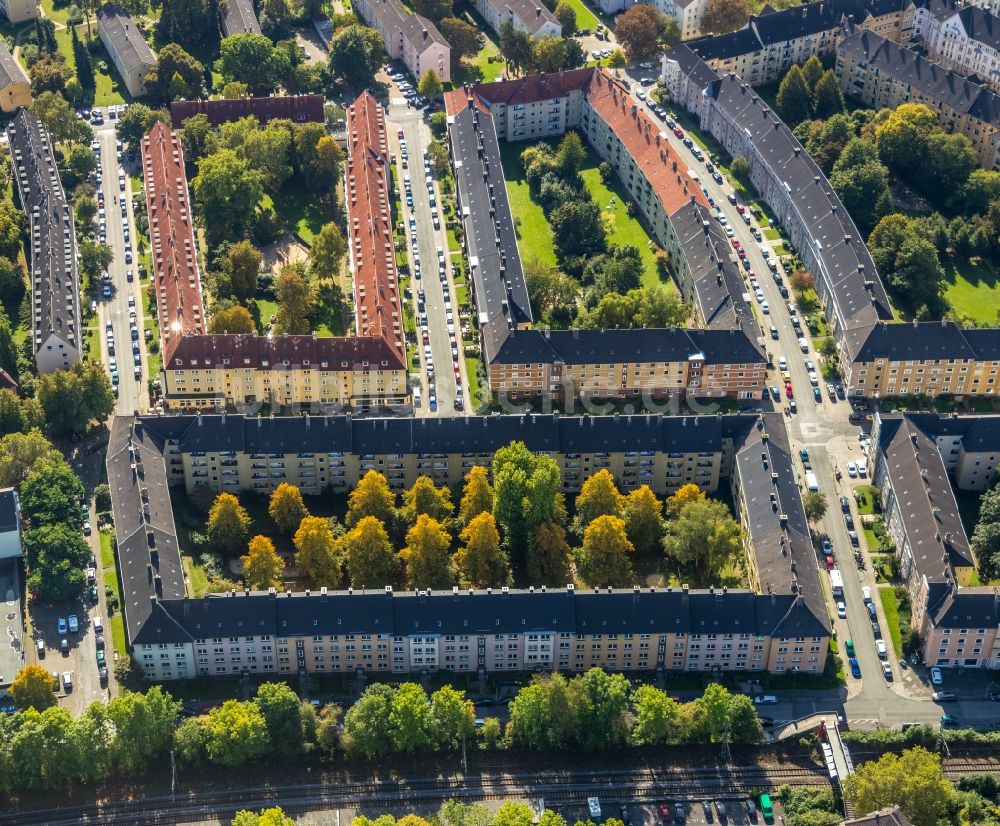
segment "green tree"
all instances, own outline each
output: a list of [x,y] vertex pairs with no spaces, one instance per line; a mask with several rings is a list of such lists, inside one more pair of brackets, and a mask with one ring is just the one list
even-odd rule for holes
[[247,810],[242,810],[238,812],[231,822],[232,826],[295,826],[295,819],[285,815],[281,807],[274,807],[267,809],[262,809],[258,814]]
[[739,29],[745,25],[750,16],[750,5],[748,0],[708,0],[704,12],[701,30],[706,33],[723,34]]
[[576,514],[574,521],[574,530],[582,536],[586,528],[597,517],[606,515],[621,516],[625,498],[619,491],[612,475],[607,469],[602,469],[585,480],[575,502]]
[[394,748],[394,726],[390,718],[395,690],[392,686],[384,683],[375,683],[368,686],[357,701],[345,714],[342,741],[344,749],[348,756],[361,756],[369,759],[391,753]]
[[934,826],[945,817],[952,794],[952,786],[942,773],[941,758],[919,746],[905,751],[901,755],[885,754],[878,760],[861,764],[852,775],[844,780],[844,795],[854,806],[856,811],[877,811],[886,806],[898,805],[914,826]]
[[344,535],[342,542],[344,550],[346,568],[350,582],[355,588],[380,588],[394,582],[396,570],[396,559],[384,525],[376,516],[365,516],[356,523],[353,529]]
[[17,708],[22,711],[31,708],[41,711],[58,703],[54,692],[59,688],[57,682],[43,666],[36,664],[27,664],[19,670],[9,688],[10,694]]
[[215,65],[224,78],[246,83],[253,95],[270,95],[287,75],[290,69],[287,53],[274,47],[270,39],[263,34],[249,33],[232,34],[221,41],[219,58]]
[[[564,257],[592,255],[602,250],[606,243],[606,233],[598,205],[592,201],[581,201],[577,200],[561,204],[553,210],[549,217],[557,247]],[[632,9],[651,8],[644,5],[635,5]]]
[[[811,93],[814,93],[818,83],[824,74],[824,70],[823,65],[818,56],[812,54],[809,58],[801,67],[807,87]],[[817,118],[822,117],[817,114]]]
[[301,522],[309,513],[304,501],[300,490],[297,486],[287,483],[281,483],[270,496],[268,511],[277,526],[282,533],[290,533],[298,528]]
[[516,30],[510,20],[505,20],[501,26],[499,46],[501,53],[513,72],[518,72],[531,67],[534,54],[533,42],[528,33]]
[[[576,709],[577,721],[577,736],[584,749],[591,751],[623,745],[627,737],[630,720],[628,699],[630,686],[627,678],[621,674],[610,674],[599,668],[592,668],[576,679],[580,682]],[[600,519],[612,519],[615,517],[600,517]]]
[[418,86],[419,93],[430,100],[434,100],[440,96],[443,92],[443,86],[437,73],[432,69],[428,69],[420,80]]
[[418,516],[426,514],[440,522],[450,517],[454,509],[449,489],[445,485],[438,489],[429,477],[421,475],[417,477],[414,483],[403,495],[402,515],[409,524],[414,524]]
[[200,113],[185,119],[182,124],[181,141],[186,163],[195,166],[204,157],[212,153],[218,148],[215,132],[206,114]]
[[741,527],[731,516],[724,502],[705,498],[687,503],[667,524],[667,534],[663,541],[667,556],[680,564],[690,566],[700,581],[715,580],[725,564],[737,558],[741,549]]
[[467,525],[477,516],[486,511],[491,511],[493,507],[494,491],[489,482],[489,474],[487,468],[479,464],[469,469],[465,476],[463,492],[459,507],[459,517],[462,523]]
[[634,574],[629,556],[635,549],[627,537],[624,522],[619,516],[603,515],[590,522],[583,533],[583,543],[577,554],[577,569],[580,575],[587,584],[595,587],[602,586],[623,587],[632,584]]
[[255,699],[260,712],[264,719],[272,754],[279,759],[292,757],[301,752],[303,747],[303,723],[302,702],[296,694],[285,682],[265,682],[258,688]]
[[531,549],[528,553],[526,563],[527,574],[530,580],[535,583],[553,585],[562,585],[570,580],[570,549],[566,539],[566,530],[559,524],[551,519],[540,523],[535,530]]
[[663,745],[676,742],[678,737],[679,719],[678,704],[664,692],[650,685],[641,685],[633,693],[631,698],[635,711],[635,723],[630,734],[630,741],[635,745]]
[[921,180],[926,191],[935,195],[942,192],[948,193],[961,191],[973,170],[978,166],[977,155],[968,137],[959,133],[938,132],[927,137],[927,154],[924,165],[920,169]]
[[931,135],[939,130],[936,117],[930,108],[921,103],[905,103],[896,108],[874,129],[880,155],[884,163],[895,171],[906,174],[919,172],[927,157],[927,140]]
[[141,140],[157,122],[163,122],[170,126],[169,114],[162,110],[154,110],[144,104],[135,103],[129,105],[119,117],[115,128],[118,139],[131,148],[138,151]]
[[792,127],[809,118],[812,107],[810,93],[802,71],[797,64],[793,64],[786,73],[779,86],[776,101],[777,110],[782,119]]
[[204,723],[207,735],[206,750],[211,762],[226,766],[236,766],[251,762],[263,757],[269,746],[267,723],[257,703],[228,700],[221,706],[210,711]]
[[205,68],[200,62],[175,42],[168,42],[159,50],[156,61],[146,78],[146,87],[153,99],[165,103],[176,99],[175,92],[184,91],[189,98],[199,98],[204,91]]
[[12,200],[0,201],[0,255],[9,260],[17,260],[21,250],[21,235],[27,228],[27,220],[25,213],[15,207]]
[[509,706],[509,718],[506,728],[506,736],[512,747],[536,750],[544,750],[550,746],[550,736],[551,718],[548,699],[545,689],[539,682],[534,682],[519,690]]
[[460,68],[463,58],[472,57],[478,53],[480,33],[475,27],[460,19],[453,17],[446,17],[437,24],[441,33],[451,46],[451,57],[453,69]]
[[443,686],[431,695],[431,715],[434,722],[433,729],[436,735],[437,744],[446,749],[454,749],[459,747],[465,738],[471,738],[475,731],[475,711],[472,701],[451,686]]
[[[10,433],[0,438],[0,487],[18,487],[25,480],[33,468],[63,459],[61,455],[37,427],[26,433]],[[22,509],[24,509],[23,496],[22,492]],[[46,493],[42,501],[48,498]]]
[[263,194],[263,176],[232,150],[222,149],[200,160],[198,167],[198,174],[191,182],[194,195],[198,201],[208,229],[216,237],[240,234],[250,226]]
[[244,567],[244,579],[248,587],[254,590],[265,590],[273,587],[277,589],[281,588],[284,563],[281,557],[277,553],[273,543],[267,536],[259,535],[251,539],[248,546],[248,553],[240,558]]
[[534,41],[532,49],[532,66],[534,71],[541,73],[550,73],[557,72],[565,68],[568,56],[568,45],[570,41],[559,37],[548,36],[540,38]]
[[280,271],[275,283],[275,291],[278,305],[277,320],[277,327],[279,331],[286,334],[303,335],[308,334],[311,325],[310,318],[312,312],[313,296],[311,288],[303,273],[295,265],[287,265]]
[[560,491],[562,486],[559,468],[550,457],[537,457],[528,451],[523,442],[514,442],[496,452],[493,464],[495,498],[493,512],[497,522],[503,529],[505,542],[511,553],[522,553],[529,544],[538,526],[547,521],[559,521],[563,518]]
[[629,540],[637,550],[642,551],[657,545],[662,539],[664,528],[662,517],[662,504],[647,484],[643,485],[629,493],[625,498],[621,513]]
[[244,306],[237,305],[228,308],[215,311],[210,318],[208,329],[209,333],[218,334],[248,334],[256,332],[256,326],[248,310]]
[[80,265],[80,270],[89,279],[91,283],[95,283],[102,273],[107,270],[113,260],[113,251],[108,245],[85,239],[79,243]]
[[347,526],[354,526],[364,517],[372,516],[384,523],[389,523],[393,520],[395,512],[395,495],[390,489],[384,475],[373,470],[369,470],[361,479],[348,497],[348,509],[346,520]]
[[331,279],[339,275],[346,251],[346,243],[337,225],[331,222],[324,225],[314,237],[310,251],[310,266],[313,273],[317,276],[324,279]]
[[64,97],[57,92],[45,91],[36,96],[30,108],[31,113],[37,117],[48,131],[54,140],[58,142],[71,141],[82,141],[92,136],[92,131],[86,123],[77,119],[74,111]]
[[248,301],[256,295],[257,289],[257,284],[263,258],[261,254],[252,243],[246,240],[241,241],[230,246],[221,262],[221,267],[228,277],[235,297],[241,301]]
[[392,698],[390,709],[390,721],[395,749],[402,752],[412,752],[429,748],[433,744],[435,735],[431,704],[424,689],[417,683],[403,683],[396,690]]
[[983,213],[987,211],[990,202],[1000,199],[1000,172],[994,170],[974,169],[968,177],[963,188],[962,201],[968,214]]
[[493,826],[532,826],[534,819],[534,814],[531,808],[528,804],[509,801],[502,804],[499,808],[493,820]]
[[615,69],[619,69],[624,68],[627,64],[627,59],[624,52],[620,49],[615,49],[608,59],[608,67]]
[[577,32],[577,17],[575,9],[567,0],[559,0],[555,7],[553,13],[563,29],[561,33],[563,37],[571,37]]
[[251,522],[250,516],[234,495],[227,493],[220,493],[216,497],[209,511],[206,530],[210,544],[226,553],[233,554],[246,545],[248,532]]
[[888,180],[888,171],[878,158],[876,148],[864,138],[853,138],[844,149],[840,158],[834,165],[829,179],[851,216],[863,230],[868,231],[886,214],[892,209],[892,200]]
[[330,71],[334,76],[343,78],[349,85],[359,88],[370,84],[380,64],[383,51],[381,39],[377,31],[360,25],[351,25],[342,29],[335,34],[331,42],[330,53]]
[[819,119],[825,119],[839,113],[843,113],[846,107],[843,94],[836,76],[832,70],[826,70],[816,84],[813,93],[813,108],[814,116]]
[[303,569],[316,584],[335,587],[341,583],[341,563],[338,544],[331,530],[328,520],[321,517],[307,516],[302,519],[293,539],[293,543],[296,549],[296,564]]
[[442,588],[453,581],[449,551],[452,538],[437,520],[426,514],[420,514],[406,535],[406,545],[400,552],[400,557],[404,563],[406,583],[411,588],[425,589]]
[[108,718],[115,733],[111,746],[111,759],[117,770],[126,775],[138,774],[159,758],[165,758],[173,740],[174,731],[181,704],[159,686],[152,686],[143,693],[127,692],[113,698],[108,705]]
[[525,263],[524,268],[530,303],[538,314],[553,319],[571,320],[576,310],[580,290],[577,281],[560,271],[557,267],[544,265],[537,259],[532,259]]
[[46,460],[33,464],[20,486],[20,503],[22,514],[33,528],[47,525],[78,529],[81,524],[79,502],[84,492],[83,485],[70,466],[60,454],[51,454],[45,451]]
[[802,502],[807,520],[811,523],[815,523],[820,521],[826,513],[828,504],[824,493],[817,491],[809,491],[802,495]]
[[462,545],[452,558],[461,588],[500,587],[512,583],[512,576],[508,557],[500,546],[500,538],[493,515],[488,512],[482,512],[467,523],[460,535]]
[[642,4],[637,4],[629,8],[617,17],[615,27],[615,35],[624,50],[629,61],[643,60],[654,55],[659,50],[659,40],[664,28],[664,15],[653,6]]
[[660,328],[680,326],[687,320],[688,310],[677,297],[675,292],[658,285],[629,290],[623,295],[619,293],[608,293],[600,296],[596,305],[587,313],[581,315],[580,326],[587,329]]

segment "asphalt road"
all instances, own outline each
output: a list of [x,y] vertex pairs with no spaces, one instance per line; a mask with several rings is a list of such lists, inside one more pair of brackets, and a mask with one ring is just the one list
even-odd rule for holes
[[[413,273],[413,250],[408,222],[411,215],[415,217],[422,278],[410,280],[412,297],[403,299],[410,302],[416,318],[417,339],[421,366],[422,401],[416,415],[456,415],[454,404],[458,387],[447,325],[445,299],[439,275],[437,249],[442,249],[444,253],[452,316],[459,352],[458,364],[462,387],[467,388],[461,345],[460,323],[440,194],[436,181],[434,187],[441,230],[434,229],[423,163],[423,153],[432,138],[423,117],[424,111],[410,108],[391,82],[386,78],[391,90],[387,121],[391,151],[396,155],[400,188],[405,174],[410,176],[414,207],[412,213],[407,208],[404,191],[400,192],[409,256]],[[428,332],[435,373],[434,380],[438,411],[430,411],[428,391],[430,385],[427,374],[417,301],[417,291],[422,288],[425,293],[425,312],[428,318]],[[407,146],[408,169],[403,170],[397,134],[402,129]],[[463,411],[469,403],[468,394],[463,392]]]
[[[131,189],[129,177],[125,176],[125,192],[120,191],[118,173],[120,168],[116,156],[116,139],[114,128],[117,121],[106,118],[104,126],[95,128],[95,135],[101,146],[102,178],[107,226],[107,244],[113,249],[114,257],[109,271],[112,287],[112,298],[98,297],[98,314],[100,329],[102,360],[109,365],[110,356],[107,348],[106,325],[110,321],[114,333],[115,353],[119,376],[119,396],[116,408],[116,413],[125,414],[146,409],[148,402],[145,380],[148,376],[148,365],[143,337],[142,300],[138,275],[136,252],[137,238],[134,229],[134,216],[131,203]],[[128,300],[130,295],[135,299],[142,366],[140,380],[135,379],[129,323]],[[133,258],[131,264],[125,264],[125,245],[120,207],[121,199],[125,200],[131,234],[130,239]],[[135,276],[132,283],[127,282],[126,273],[130,268]]]

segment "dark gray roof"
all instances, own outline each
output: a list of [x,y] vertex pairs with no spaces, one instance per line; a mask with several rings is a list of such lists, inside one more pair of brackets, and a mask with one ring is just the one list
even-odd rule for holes
[[184,577],[172,511],[164,455],[164,431],[171,438],[176,435],[169,424],[160,431],[145,427],[142,420],[117,415],[112,424],[106,459],[108,482],[110,488],[125,618],[129,639],[133,639],[149,614],[151,597],[182,598],[185,593]]
[[395,635],[429,634],[566,633],[794,633],[822,636],[829,632],[819,624],[797,623],[801,601],[790,595],[755,595],[745,591],[727,590],[650,589],[577,591],[560,587],[534,590],[451,591],[388,593],[382,589],[322,594],[269,594],[240,592],[197,599],[157,601],[134,641],[144,644],[173,643],[219,636],[288,636],[363,633]]
[[128,72],[143,66],[152,67],[157,61],[148,44],[126,11],[122,8],[108,2],[98,10],[97,16],[99,25],[113,44],[114,48]]
[[0,490],[0,533],[7,533],[19,530],[20,524],[20,510],[17,492],[12,489]]
[[[968,37],[980,43],[986,44],[995,50],[1000,50],[1000,18],[982,8],[975,6],[968,6],[955,12],[954,16],[959,19]],[[953,14],[944,14],[946,20],[952,19]]]
[[143,432],[160,443],[170,439],[181,453],[230,451],[256,453],[340,452],[356,455],[388,454],[491,453],[515,440],[522,440],[530,450],[574,453],[652,450],[665,453],[710,452],[721,451],[723,438],[745,431],[753,415],[707,416],[616,415],[606,416],[504,415],[428,418],[372,418],[356,419],[349,416],[247,417],[236,414],[214,415],[156,416],[139,417]]
[[220,10],[224,36],[230,36],[243,33],[250,33],[261,34],[261,28],[251,0],[220,0]]
[[498,140],[492,116],[472,105],[462,108],[449,117],[449,131],[455,175],[473,284],[473,297],[480,327],[490,322],[512,327],[530,323],[533,319],[502,168]]
[[685,264],[689,271],[694,297],[705,326],[711,329],[724,330],[742,329],[753,341],[759,334],[759,326],[754,318],[752,310],[744,298],[746,287],[730,243],[721,229],[721,225],[713,219],[706,207],[696,203],[688,203],[671,215],[670,219],[682,247]]
[[699,354],[704,355],[707,364],[764,364],[767,360],[752,340],[740,329],[631,328],[625,329],[575,330],[541,330],[533,329],[512,331],[506,336],[499,349],[487,354],[489,364],[561,363],[570,365],[615,362],[683,362]]
[[[748,25],[755,31],[763,45],[782,44],[788,41],[833,30],[843,17],[852,17],[857,24],[861,22],[869,15],[869,6],[875,5],[862,0],[823,0],[823,2],[809,3],[759,17],[752,17]],[[891,0],[882,4],[896,10],[906,6],[901,0]],[[878,13],[889,13],[887,9]]]
[[397,29],[418,51],[422,51],[421,46],[425,41],[429,43],[438,43],[445,46],[449,45],[433,22],[423,16],[412,13],[398,0],[371,0],[368,7],[373,15],[377,17],[388,30]]
[[996,587],[986,586],[963,588],[955,586],[951,589],[946,596],[931,612],[931,620],[936,628],[961,628],[996,627],[1000,621],[1000,592]]
[[36,352],[51,333],[79,350],[80,315],[77,252],[73,214],[65,197],[53,155],[50,137],[38,119],[25,110],[20,110],[8,126],[7,131],[15,178],[23,208],[29,217],[31,238],[30,253],[33,289],[32,322]]
[[678,44],[666,52],[665,60],[677,62],[683,75],[688,76],[691,81],[703,88],[713,81],[718,79],[719,75],[692,49],[693,44],[700,41],[693,41],[686,44]]
[[767,413],[760,416],[757,426],[750,429],[737,445],[733,477],[733,485],[745,510],[745,523],[749,532],[762,593],[798,594],[816,622],[829,630],[829,621],[816,557],[796,478],[796,470],[785,427],[779,413]]
[[944,582],[953,579],[952,566],[973,566],[975,562],[963,525],[948,473],[933,436],[918,426],[918,422],[905,416],[887,415],[880,418],[878,451],[894,494],[917,574],[931,582]]
[[561,28],[559,21],[541,0],[505,0],[503,8],[509,9],[513,15],[521,21],[526,31],[535,34],[544,24],[551,23]]
[[845,38],[839,47],[837,54],[867,63],[866,71],[875,71],[885,76],[903,81],[932,99],[942,101],[959,113],[967,113],[991,124],[1000,125],[1000,96],[988,89],[936,63],[905,47],[868,31],[863,31]]
[[699,56],[705,61],[724,60],[760,51],[763,47],[755,31],[749,27],[720,35],[710,35],[701,39],[690,41],[688,45]]
[[[749,137],[763,162],[786,188],[794,208],[811,234],[813,250],[823,272],[817,280],[819,290],[831,301],[844,329],[871,326],[881,319],[891,318],[892,314],[887,295],[862,237],[823,173],[787,127],[755,92],[733,74],[710,85],[709,92],[716,105],[734,125]],[[830,290],[825,290],[820,281],[828,282]]]
[[0,40],[0,90],[10,85],[18,83],[28,85],[30,80],[18,61],[14,58],[5,41]]
[[844,821],[843,826],[911,826],[910,822],[900,810],[898,806],[887,807],[858,818]]
[[878,358],[905,360],[963,359],[992,361],[1000,358],[1000,329],[963,328],[951,321],[939,322],[879,323],[870,328],[855,331],[845,340],[854,362],[869,362]]

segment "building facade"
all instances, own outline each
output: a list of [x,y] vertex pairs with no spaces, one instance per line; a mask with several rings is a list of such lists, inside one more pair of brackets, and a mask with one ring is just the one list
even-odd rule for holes
[[21,205],[28,217],[30,244],[27,255],[31,270],[32,316],[32,348],[38,373],[43,374],[68,368],[81,358],[80,292],[77,249],[73,211],[64,194],[49,135],[40,121],[22,108],[7,127],[8,146],[12,160],[12,169]]
[[0,0],[0,11],[11,25],[17,25],[26,21],[36,19],[40,13],[39,3],[35,0]]
[[135,98],[147,95],[146,77],[156,63],[156,58],[145,39],[125,10],[111,3],[107,3],[99,9],[97,15],[99,36],[109,53],[130,95]]
[[563,27],[545,5],[533,0],[474,0],[473,6],[497,34],[505,23],[510,22],[516,31],[524,32],[534,39],[545,37],[561,37]]
[[8,49],[5,43],[0,42],[0,111],[7,113],[12,113],[22,108],[29,108],[32,102],[32,98],[29,78],[24,70]]

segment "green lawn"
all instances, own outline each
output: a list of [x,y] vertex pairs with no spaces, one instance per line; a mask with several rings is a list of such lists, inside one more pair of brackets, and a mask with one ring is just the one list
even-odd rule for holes
[[184,555],[183,559],[185,570],[189,584],[190,596],[196,598],[204,596],[207,591],[208,579],[206,572],[203,566],[197,563],[189,556]]
[[477,369],[481,362],[478,358],[466,356],[465,359],[465,364],[468,381],[467,396],[475,410],[480,406],[480,384],[477,375]]
[[592,154],[589,159],[592,165],[581,170],[581,174],[592,196],[605,215],[612,215],[614,229],[608,233],[608,242],[617,245],[631,245],[637,247],[640,251],[644,266],[642,286],[651,286],[661,283],[656,270],[655,260],[650,244],[650,237],[638,220],[628,215],[626,204],[630,201],[625,192],[616,185],[611,190],[602,180],[596,165],[599,161]]
[[[103,44],[99,44],[97,54],[90,57],[96,86],[93,104],[97,106],[125,103],[127,93]],[[73,54],[71,36],[69,29],[59,29],[55,34],[59,53],[63,55],[69,67],[75,70],[75,59]],[[86,25],[79,25],[76,31],[81,40],[86,41]],[[92,22],[92,33],[97,38],[96,22]]]
[[960,317],[967,318],[978,325],[995,325],[1000,304],[1000,271],[989,263],[978,259],[974,261],[954,260],[946,262],[944,284],[944,299]]
[[116,653],[120,656],[126,656],[128,652],[126,641],[124,622],[123,615],[119,612],[109,618],[113,646]]
[[474,58],[465,60],[454,78],[453,85],[462,85],[468,83],[493,82],[500,79],[504,73],[505,63],[501,61],[491,61],[490,58],[499,55],[499,50],[489,38]]
[[[45,16],[57,23],[65,23],[67,19],[70,3],[61,3],[57,8],[52,0],[41,0],[41,6]],[[96,29],[96,23],[92,17],[91,23],[92,29]]]
[[763,235],[770,240],[776,240],[780,239],[780,232],[776,229],[772,228],[768,228],[763,231]]
[[597,26],[601,24],[596,15],[580,0],[567,0],[568,4],[576,11],[576,17],[577,29],[582,30],[586,29],[593,31]]
[[899,622],[899,610],[893,586],[879,587],[879,596],[885,616],[892,642],[893,648],[897,658],[902,656],[901,637]]
[[510,200],[521,259],[526,262],[535,259],[545,266],[556,266],[556,256],[552,231],[541,207],[532,201],[519,154],[526,148],[527,144],[521,143],[502,143],[501,148],[501,155],[508,194]]
[[316,192],[310,191],[293,183],[288,183],[273,198],[265,193],[262,203],[266,206],[272,206],[288,232],[297,233],[307,244],[311,244],[313,238],[324,224],[334,219],[334,211],[332,201]]
[[101,561],[103,568],[115,568],[115,560],[111,533],[106,531],[101,531],[99,536],[100,542]]

